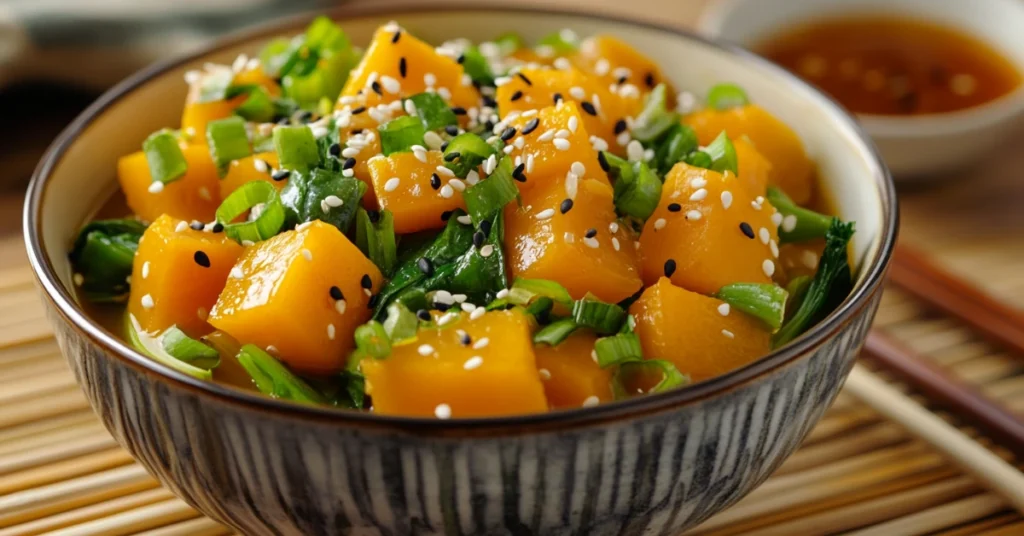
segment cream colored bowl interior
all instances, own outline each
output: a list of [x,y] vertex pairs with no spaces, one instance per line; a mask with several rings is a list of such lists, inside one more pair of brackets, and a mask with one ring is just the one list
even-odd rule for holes
[[[856,221],[857,229],[854,245],[858,265],[877,257],[882,238],[883,192],[878,177],[884,176],[870,147],[863,145],[854,126],[825,98],[769,64],[667,31],[620,22],[589,18],[583,15],[535,14],[524,12],[493,12],[449,11],[434,13],[410,13],[398,21],[412,33],[436,44],[455,35],[483,41],[509,29],[522,33],[528,41],[568,26],[583,36],[607,32],[625,40],[657,61],[677,87],[702,94],[716,82],[731,81],[744,87],[753,99],[798,131],[812,159],[818,163],[823,183],[844,219]],[[187,70],[201,68],[203,61],[230,63],[239,53],[255,54],[269,34],[169,70],[118,99],[80,134],[53,170],[42,205],[42,239],[45,250],[66,288],[71,286],[71,272],[66,253],[80,225],[116,188],[115,168],[118,157],[140,149],[142,140],[155,129],[178,125],[186,87],[182,77]],[[342,26],[355,43],[366,43],[376,27],[389,19],[368,17],[344,21]],[[860,270],[862,284],[866,270]]]

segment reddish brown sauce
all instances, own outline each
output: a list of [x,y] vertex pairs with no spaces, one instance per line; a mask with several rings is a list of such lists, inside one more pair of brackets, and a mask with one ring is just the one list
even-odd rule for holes
[[886,115],[916,115],[949,112],[981,105],[1013,91],[1021,82],[1021,75],[1011,63],[988,45],[973,37],[952,29],[910,19],[866,17],[827,20],[795,28],[776,36],[756,47],[758,52],[795,73],[831,95],[853,112]]

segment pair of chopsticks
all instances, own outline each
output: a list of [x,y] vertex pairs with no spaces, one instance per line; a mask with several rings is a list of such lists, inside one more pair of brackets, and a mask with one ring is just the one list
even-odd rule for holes
[[[1004,498],[1019,511],[1024,512],[1024,473],[883,381],[863,366],[858,364],[847,380],[846,389],[863,402],[929,443]],[[931,401],[951,411],[1020,458],[1024,458],[1024,419],[984,395],[971,385],[952,376],[940,367],[878,330],[872,330],[864,344],[863,355],[921,392]],[[898,246],[889,270],[889,280],[929,306],[961,321],[991,341],[1024,356],[1024,314],[992,298],[972,285],[935,265],[925,255],[905,246]]]

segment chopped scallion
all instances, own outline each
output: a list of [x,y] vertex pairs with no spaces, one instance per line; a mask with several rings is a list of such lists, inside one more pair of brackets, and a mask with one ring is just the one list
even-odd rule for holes
[[416,337],[419,324],[419,320],[411,310],[401,303],[396,302],[391,304],[387,308],[387,316],[382,325],[384,330],[392,344],[398,344],[402,342]]
[[785,316],[788,293],[785,289],[775,284],[749,283],[734,283],[724,286],[716,293],[715,297],[729,304],[731,308],[741,311],[762,321],[773,332],[779,329]]
[[525,305],[531,302],[535,297],[546,297],[550,298],[556,302],[569,307],[573,306],[573,299],[565,287],[558,283],[553,281],[541,279],[536,279],[516,278],[512,286],[509,290],[508,302],[517,305]]
[[391,352],[391,342],[387,333],[383,325],[379,321],[372,320],[356,328],[354,336],[357,347],[368,355],[376,359],[382,359],[387,357]]
[[631,398],[639,395],[664,392],[688,384],[690,380],[688,376],[680,373],[673,363],[665,360],[654,359],[639,361],[631,361],[623,363],[619,366],[612,379],[612,389],[616,400]]
[[721,111],[744,106],[748,104],[749,100],[745,91],[737,85],[729,83],[722,83],[712,87],[707,94],[707,103],[709,107]]
[[679,123],[680,118],[679,114],[666,108],[667,88],[664,84],[658,84],[647,96],[642,110],[636,118],[631,134],[633,138],[643,142],[653,141],[674,125]]
[[413,145],[423,145],[425,129],[419,118],[411,116],[401,116],[377,127],[380,137],[382,154],[386,156],[398,152],[409,152]]
[[660,200],[662,189],[661,179],[643,162],[632,163],[610,153],[602,153],[610,169],[610,174],[614,180],[614,203],[619,214],[631,217],[643,222],[654,212]]
[[492,174],[485,179],[467,188],[463,193],[467,209],[474,223],[478,223],[490,219],[518,196],[519,192],[512,177],[513,168],[512,161],[506,156],[500,161]]
[[585,299],[575,301],[573,307],[572,316],[578,326],[588,328],[600,334],[610,334],[618,332],[627,316],[625,310],[615,304],[611,304],[592,299]]
[[672,126],[654,143],[655,154],[654,163],[657,172],[663,175],[667,174],[676,163],[683,161],[692,152],[698,148],[699,144],[695,130],[688,125],[679,123]]
[[216,349],[190,337],[175,325],[171,325],[160,337],[160,342],[164,350],[173,357],[197,367],[205,369],[212,369],[218,367],[220,360],[220,356]]
[[551,346],[558,345],[568,337],[576,330],[578,326],[572,318],[564,318],[551,323],[544,327],[534,335],[533,340],[534,344],[547,344]]
[[543,323],[547,321],[548,315],[554,306],[554,302],[552,299],[545,297],[539,297],[524,308],[526,313],[534,317],[539,323]]
[[240,159],[250,155],[251,151],[244,118],[237,116],[210,121],[207,125],[206,136],[211,157],[218,169],[223,175],[231,161]]
[[89,302],[113,302],[122,301],[127,297],[129,290],[128,279],[132,272],[134,256],[138,246],[138,242],[146,228],[145,224],[133,219],[95,220],[81,229],[69,256],[76,273],[82,275],[80,290]]
[[320,164],[320,155],[315,138],[311,129],[307,125],[289,126],[282,125],[274,127],[273,134],[274,146],[282,169],[304,172]]
[[602,369],[632,361],[639,361],[643,359],[643,353],[639,337],[634,333],[618,333],[610,336],[599,338],[595,343],[595,352],[597,356],[598,364]]
[[[216,220],[223,225],[226,235],[239,242],[246,241],[257,242],[271,238],[279,232],[285,221],[285,211],[275,188],[267,181],[252,181],[244,184],[226,197],[216,211]],[[262,206],[255,218],[242,222],[234,222],[235,219],[258,206]]]
[[158,362],[175,370],[202,380],[212,380],[212,373],[209,369],[196,366],[176,358],[165,351],[158,337],[146,333],[132,314],[126,312],[126,329],[129,341],[136,349]]
[[[445,156],[446,166],[453,171],[457,177],[465,178],[469,171],[475,169],[492,155],[498,157],[502,156],[498,149],[487,143],[482,137],[470,132],[465,132],[450,140],[444,152]],[[459,154],[457,158],[449,156],[455,153]]]
[[325,398],[305,381],[293,373],[283,364],[263,350],[252,344],[242,346],[237,356],[237,360],[252,378],[254,384],[260,392],[276,398],[310,404],[326,404]]
[[361,251],[378,267],[385,276],[389,276],[397,264],[397,252],[394,228],[394,220],[392,212],[388,210],[381,210],[375,223],[366,210],[360,207],[357,212],[356,223],[356,242]]
[[788,243],[799,242],[821,238],[825,236],[832,223],[833,218],[799,206],[795,203],[779,188],[774,186],[768,186],[766,197],[773,207],[777,209],[784,217],[783,221],[778,230],[779,239],[780,243]]
[[537,46],[548,46],[552,48],[557,55],[567,55],[576,51],[579,45],[578,39],[567,39],[567,37],[575,38],[575,35],[567,35],[563,32],[554,32],[543,37],[537,42]]
[[704,150],[711,158],[711,164],[710,169],[722,173],[729,171],[734,174],[738,174],[738,164],[737,155],[734,147],[726,132],[722,131]]
[[181,178],[186,172],[188,168],[188,163],[180,146],[178,138],[175,134],[168,130],[164,129],[151,134],[143,143],[143,151],[146,157],[152,182],[169,183]]
[[410,96],[407,100],[412,102],[415,107],[416,113],[426,131],[436,131],[450,125],[457,125],[458,121],[457,117],[442,97],[434,92],[425,92]]
[[249,92],[247,98],[234,110],[236,114],[249,121],[260,123],[271,121],[275,115],[275,109],[273,100],[268,91],[261,86],[257,86],[253,90]]

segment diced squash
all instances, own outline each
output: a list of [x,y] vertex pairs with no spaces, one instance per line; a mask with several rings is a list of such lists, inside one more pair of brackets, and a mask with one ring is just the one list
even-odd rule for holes
[[718,307],[725,302],[674,286],[664,277],[648,288],[630,308],[637,322],[635,330],[640,338],[645,357],[649,359],[664,359],[673,362],[679,371],[690,376],[694,382],[722,374],[751,362],[768,353],[770,349],[770,333],[761,327],[757,320],[734,309],[723,316]]
[[[772,281],[771,274],[777,266],[771,245],[778,242],[777,229],[770,217],[776,210],[763,198],[760,204],[737,177],[728,172],[724,175],[716,172],[679,163],[667,174],[658,207],[645,224],[640,237],[640,250],[644,282],[649,285],[668,274],[673,284],[694,292],[711,295],[727,284],[736,282],[767,283]],[[723,192],[727,192],[727,204],[722,201]]]
[[[582,299],[589,291],[605,302],[617,302],[632,295],[641,287],[641,283],[633,235],[627,226],[616,223],[612,188],[598,180],[579,180],[576,196],[569,211],[562,214],[561,207],[567,198],[564,182],[549,182],[539,185],[523,198],[523,207],[511,202],[505,209],[507,262],[510,276],[553,280],[565,286],[574,299]],[[586,236],[592,229],[593,237]]]
[[140,151],[120,158],[118,162],[118,178],[130,209],[143,220],[153,221],[163,213],[178,218],[188,220],[212,221],[215,211],[219,204],[219,180],[217,170],[205,145],[182,145],[182,150],[187,162],[187,172],[180,178],[164,185],[162,191],[151,193],[152,179],[145,154]]
[[[247,99],[245,95],[235,97],[231,99],[205,102],[198,102],[199,84],[192,84],[184,108],[181,123],[182,131],[193,137],[193,143],[206,145],[206,125],[211,121],[228,117]],[[280,95],[280,88],[274,80],[264,74],[260,68],[237,73],[232,81],[233,85],[259,85],[266,89],[270,95],[275,97]]]
[[741,137],[732,140],[737,155],[738,173],[738,179],[747,185],[750,192],[756,196],[764,196],[768,186],[772,165],[767,159],[763,157],[746,137]]
[[[446,221],[441,218],[444,212],[465,207],[462,193],[451,184],[465,184],[462,180],[438,172],[437,168],[444,165],[443,154],[438,151],[426,151],[426,162],[422,162],[411,152],[394,153],[386,157],[381,156],[370,159],[368,164],[372,185],[380,208],[393,212],[395,232],[401,234],[444,227]],[[432,186],[432,177],[435,173],[439,179]]]
[[771,184],[779,187],[798,204],[807,204],[813,197],[813,164],[806,154],[801,141],[794,131],[759,106],[748,105],[721,111],[708,108],[686,116],[683,121],[695,128],[701,145],[708,145],[724,130],[730,138],[736,139],[747,136],[758,152],[772,164],[769,180]]
[[780,247],[780,263],[785,272],[786,278],[790,279],[801,276],[814,276],[824,249],[825,243],[823,239],[809,241],[786,244]]
[[133,261],[132,280],[128,309],[146,333],[157,334],[174,324],[193,336],[200,336],[212,330],[205,320],[243,248],[224,234],[192,230],[187,226],[181,231],[176,230],[182,221],[164,214],[156,219],[144,233]]
[[[462,66],[453,59],[437,53],[434,47],[393,26],[384,26],[377,30],[358,66],[352,70],[340,97],[362,95],[366,97],[365,105],[371,106],[382,103],[387,103],[432,89],[443,95],[451,94],[447,99],[453,106],[468,108],[478,106],[480,96],[464,73]],[[400,62],[404,58],[406,67],[405,76],[401,74]],[[373,82],[378,82],[380,89],[379,95],[372,89]]]
[[[546,411],[547,403],[536,366],[528,318],[518,310],[490,312],[473,321],[464,313],[441,328],[422,328],[415,341],[393,347],[390,355],[384,359],[363,358],[361,365],[366,381],[366,391],[371,397],[376,414],[452,418],[496,416]],[[463,345],[457,331],[462,330],[472,339],[470,345]],[[479,347],[486,338],[487,346]]]
[[[367,306],[370,294],[380,288],[383,277],[375,265],[334,226],[316,220],[299,230],[287,231],[247,249],[236,265],[238,277],[231,277],[210,313],[209,322],[244,344],[251,343],[263,348],[300,372],[322,374],[338,372],[354,345],[353,334],[356,327],[369,319],[371,312]],[[341,291],[343,299],[339,301],[332,296],[332,286]]]
[[[607,174],[601,170],[598,158],[598,152],[593,149],[577,107],[573,102],[564,102],[558,106],[549,106],[541,109],[537,112],[519,116],[508,122],[509,126],[516,128],[516,135],[507,142],[514,148],[509,156],[513,158],[520,157],[522,162],[527,162],[531,154],[533,158],[532,170],[525,173],[528,181],[516,183],[522,192],[529,191],[537,184],[555,181],[563,182],[567,173],[575,162],[582,164],[586,172],[586,177],[608,184]],[[552,138],[558,132],[569,133],[563,138],[568,145],[566,149],[559,148]],[[525,135],[521,133],[524,127],[536,119],[537,126]],[[523,139],[521,148],[517,146],[519,138]]]
[[[276,168],[279,162],[276,152],[272,151],[248,156],[230,163],[226,174],[219,184],[220,199],[223,199],[239,187],[248,182],[255,181],[263,181],[272,183],[279,191],[287,184],[287,180],[275,181],[271,175],[272,169]],[[256,160],[262,161],[266,165],[264,170],[257,169]]]
[[[373,138],[366,138],[365,134],[367,133],[365,128],[353,128],[343,129],[340,133],[340,143],[343,149],[349,148],[347,143],[354,135],[361,134],[363,139],[367,140],[366,145],[360,145],[359,153],[355,156],[356,163],[353,168],[354,176],[368,186],[367,191],[363,198],[363,205],[370,210],[378,207],[368,162],[371,157],[381,153],[380,137],[376,132],[377,126],[376,122],[372,128]],[[347,157],[342,156],[343,160]]]
[[[659,84],[668,82],[663,75],[659,66],[652,60],[621,39],[610,35],[596,35],[586,39],[581,43],[578,51],[572,58],[573,63],[582,70],[600,78],[606,84],[630,84],[636,87],[640,93],[647,93]],[[674,92],[669,84],[667,96],[674,100]]]
[[593,358],[592,354],[597,336],[588,330],[579,330],[557,345],[537,344],[534,349],[538,370],[542,379],[548,402],[551,408],[556,409],[581,407],[589,398],[594,397],[601,402],[611,401],[613,397],[611,386],[612,369],[601,369]]
[[[495,99],[502,114],[506,115],[511,112],[543,108],[554,104],[554,96],[559,93],[563,100],[575,102],[580,109],[583,125],[589,135],[599,137],[607,143],[610,150],[618,154],[624,154],[625,148],[616,142],[615,123],[638,114],[642,106],[641,96],[623,96],[611,92],[605,83],[574,68],[566,69],[523,69],[520,73],[528,79],[529,83],[520,76],[511,76],[510,81],[497,88]],[[592,109],[597,115],[589,113],[587,109]]]

